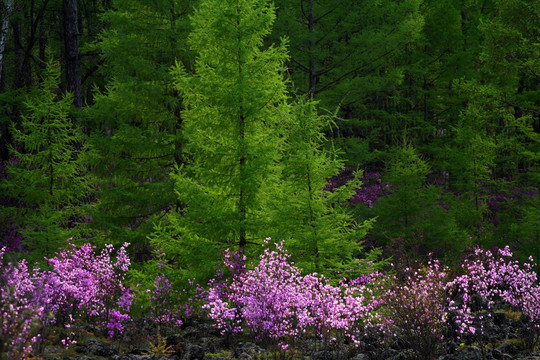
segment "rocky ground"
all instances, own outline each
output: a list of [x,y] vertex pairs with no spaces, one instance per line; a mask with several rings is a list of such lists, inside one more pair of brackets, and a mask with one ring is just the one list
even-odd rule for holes
[[[375,336],[367,338],[358,348],[344,342],[337,344],[328,344],[312,339],[303,340],[286,350],[274,346],[257,343],[251,339],[230,338],[221,336],[211,324],[201,323],[187,326],[179,332],[162,338],[161,342],[156,341],[155,331],[136,325],[126,333],[120,341],[109,342],[103,338],[92,336],[82,339],[68,351],[63,351],[59,347],[49,346],[45,347],[40,357],[49,360],[94,360],[101,359],[124,360],[217,360],[307,359],[330,360],[413,360],[418,358],[413,350],[406,344],[399,340],[384,343]],[[433,355],[432,359],[439,360],[540,360],[540,349],[536,338],[536,346],[531,346],[532,334],[523,319],[513,319],[503,312],[497,312],[485,325],[484,344],[479,343],[477,338],[463,339],[464,343],[457,344],[457,340],[446,340],[440,348],[440,353]],[[153,337],[153,342],[147,341]]]

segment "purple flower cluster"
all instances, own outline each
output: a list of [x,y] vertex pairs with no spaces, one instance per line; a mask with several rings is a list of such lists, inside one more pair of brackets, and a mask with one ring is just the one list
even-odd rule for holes
[[[223,332],[238,333],[243,331],[244,327],[248,329],[258,337],[283,341],[313,331],[320,337],[328,337],[333,330],[340,330],[354,341],[358,340],[358,334],[363,333],[364,328],[376,326],[377,318],[374,311],[378,304],[374,302],[371,290],[366,286],[332,286],[328,279],[314,273],[302,276],[300,270],[289,261],[290,256],[283,246],[283,242],[275,244],[275,250],[271,250],[268,237],[265,242],[265,249],[254,269],[230,269],[234,276],[228,280],[214,280],[210,282],[211,287],[208,291],[207,300],[203,307],[208,311],[208,315]],[[231,254],[227,251],[224,257],[224,264],[238,267],[238,261],[231,261]]]
[[26,261],[22,260],[16,264],[10,262],[4,263],[5,248],[1,248],[0,254],[0,354],[4,353],[8,355],[10,359],[20,359],[24,358],[31,352],[33,348],[32,344],[38,341],[39,335],[32,337],[32,325],[44,315],[44,307],[40,304],[34,301],[31,295],[35,292],[35,284],[33,281],[34,275],[30,273]]
[[333,286],[328,279],[314,273],[302,276],[300,269],[289,261],[290,256],[280,242],[271,249],[268,238],[258,264],[247,270],[243,262],[246,258],[238,253],[225,252],[223,264],[232,276],[226,277],[223,270],[211,282],[203,308],[222,333],[240,333],[247,329],[261,339],[272,339],[286,345],[291,339],[307,334],[315,334],[325,339],[330,339],[337,334],[343,334],[358,344],[365,333],[373,331],[399,338],[410,346],[420,358],[433,358],[452,325],[458,328],[457,337],[481,331],[474,321],[479,313],[472,303],[472,294],[485,298],[489,307],[493,306],[495,299],[499,299],[526,315],[534,332],[540,331],[540,286],[532,263],[520,264],[513,259],[508,247],[497,251],[498,257],[489,252],[476,249],[474,258],[465,260],[464,273],[450,281],[449,270],[430,258],[426,266],[418,269],[404,269],[399,276],[385,276],[377,272],[364,275],[356,279],[345,279]]
[[442,267],[437,260],[429,259],[427,267],[416,269],[405,268],[403,279],[393,278],[389,287],[381,292],[382,304],[381,311],[383,315],[383,330],[389,335],[399,337],[415,350],[421,358],[430,359],[441,344],[447,329],[448,309],[446,305],[446,298],[445,294],[448,269]]
[[[441,266],[437,260],[430,259],[425,267],[401,270],[399,276],[386,276],[374,270],[355,278],[332,283],[329,279],[315,273],[304,275],[291,261],[283,242],[272,244],[268,237],[258,263],[246,268],[243,252],[224,251],[222,266],[205,291],[191,279],[190,286],[199,293],[182,306],[182,293],[174,289],[165,273],[163,262],[158,262],[159,271],[151,289],[146,290],[152,319],[159,324],[181,325],[183,317],[202,308],[224,334],[235,334],[248,330],[259,339],[272,340],[285,348],[296,338],[315,335],[328,341],[346,337],[358,345],[366,333],[376,331],[402,340],[415,350],[420,358],[432,358],[451,327],[456,327],[456,337],[483,333],[483,322],[497,303],[503,303],[524,315],[535,340],[540,333],[540,286],[533,261],[522,264],[515,260],[508,247],[492,251],[477,249],[464,261],[462,274],[449,281],[449,270]],[[113,246],[107,245],[99,254],[90,243],[77,247],[68,239],[68,246],[48,260],[51,270],[29,269],[25,259],[15,263],[5,261],[5,248],[0,251],[0,351],[15,359],[25,358],[47,338],[47,329],[54,325],[62,328],[62,342],[66,347],[77,341],[77,329],[82,325],[93,325],[112,336],[123,331],[133,299],[132,290],[124,285],[126,272],[131,264],[124,245],[114,254]]]
[[169,280],[164,273],[160,273],[155,279],[152,290],[148,289],[149,299],[150,316],[156,323],[171,324],[179,326],[183,324],[181,318],[182,317],[180,308],[177,306],[181,301],[179,293],[173,289]]
[[[43,272],[41,279],[42,296],[47,299],[48,310],[55,314],[61,314],[66,327],[71,327],[77,318],[86,315],[96,320],[98,325],[104,326],[111,337],[116,333],[123,331],[122,322],[129,319],[129,312],[132,300],[131,289],[124,286],[125,274],[129,267],[130,261],[125,248],[130,244],[126,243],[117,251],[115,263],[112,258],[113,245],[106,245],[98,256],[95,252],[95,246],[88,244],[78,247],[68,239],[68,247],[56,253],[55,257],[47,260],[54,270]],[[67,320],[65,314],[69,314]]]
[[76,342],[76,327],[82,320],[91,321],[95,325],[107,331],[110,336],[123,331],[123,322],[130,318],[128,314],[132,300],[131,290],[123,285],[125,274],[130,264],[130,260],[126,252],[127,242],[116,253],[116,261],[112,259],[113,246],[108,244],[99,254],[95,254],[95,247],[88,244],[78,247],[69,241],[67,248],[58,252],[55,257],[47,260],[53,270],[42,270],[37,267],[30,273],[26,261],[22,260],[15,264],[8,262],[4,264],[3,259],[5,250],[0,251],[0,298],[1,302],[0,323],[1,327],[0,346],[15,359],[26,356],[32,350],[32,346],[44,338],[43,334],[53,325],[64,327],[67,334],[61,341],[66,347]]
[[460,300],[449,299],[449,309],[458,313],[456,321],[460,335],[482,333],[485,317],[477,318],[475,311],[479,310],[478,301],[474,301],[475,296],[479,296],[483,300],[481,303],[484,310],[491,310],[497,300],[502,301],[527,316],[534,332],[540,332],[540,287],[532,257],[528,258],[531,262],[520,265],[518,261],[512,259],[513,255],[508,246],[503,249],[499,249],[494,252],[475,248],[473,257],[465,259],[462,266],[465,271],[463,275],[456,277],[453,281],[448,283],[449,293]]
[[23,237],[18,230],[17,226],[10,221],[5,219],[2,230],[0,228],[0,246],[6,248],[6,252],[16,251],[20,252],[24,250]]
[[517,209],[514,204],[521,204],[533,198],[538,195],[538,190],[533,187],[519,186],[504,186],[505,181],[512,181],[512,179],[499,179],[503,184],[499,189],[491,188],[487,186],[482,187],[488,212],[485,215],[485,220],[498,227],[504,220],[504,211],[512,210],[514,216],[518,215]]

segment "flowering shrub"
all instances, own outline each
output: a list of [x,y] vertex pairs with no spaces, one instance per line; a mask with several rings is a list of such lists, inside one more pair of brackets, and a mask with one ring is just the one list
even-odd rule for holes
[[180,314],[180,310],[175,307],[181,299],[172,288],[168,278],[165,274],[161,273],[155,279],[153,291],[150,291],[150,302],[151,316],[156,323],[172,323],[180,326],[182,322]]
[[182,305],[182,296],[186,291],[179,291],[175,285],[170,279],[174,279],[174,274],[166,259],[166,254],[162,248],[154,252],[154,259],[146,263],[144,270],[132,271],[130,280],[136,283],[134,290],[135,296],[137,315],[143,316],[145,324],[151,326],[156,325],[160,326],[163,325],[175,327],[183,324],[182,319],[188,315],[187,305]]
[[[476,248],[472,257],[466,259],[462,266],[465,271],[463,275],[457,277],[448,284],[448,289],[455,299],[449,299],[449,309],[457,314],[455,322],[460,336],[467,334],[483,334],[485,315],[475,313],[479,310],[491,310],[497,300],[501,300],[515,309],[522,312],[528,319],[531,338],[535,341],[540,333],[540,286],[538,282],[537,274],[534,270],[535,265],[532,258],[528,258],[531,262],[520,265],[518,261],[512,259],[513,255],[508,246],[503,249],[498,249],[495,253]],[[475,297],[480,297],[482,301],[475,301]]]
[[30,274],[26,261],[22,260],[17,264],[7,263],[3,265],[4,248],[0,252],[0,262],[2,266],[0,270],[0,350],[5,351],[14,359],[22,358],[29,354],[40,339],[44,340],[43,333],[53,325],[65,327],[67,333],[61,341],[66,347],[76,342],[75,328],[79,320],[93,320],[95,325],[104,329],[110,336],[123,331],[123,322],[128,320],[132,297],[130,290],[123,285],[124,276],[130,264],[126,251],[127,243],[117,251],[116,262],[112,260],[112,245],[107,245],[99,255],[95,255],[95,247],[88,244],[77,247],[69,241],[69,247],[57,253],[55,257],[48,260],[53,270],[41,270],[37,268]]
[[[41,296],[46,310],[57,315],[55,321],[69,329],[78,318],[85,316],[95,320],[95,325],[104,327],[110,336],[123,331],[122,322],[129,319],[128,313],[130,309],[132,299],[131,290],[123,285],[125,274],[129,267],[130,261],[125,248],[130,244],[126,243],[117,251],[115,263],[111,257],[113,249],[113,245],[106,245],[98,256],[95,252],[95,246],[88,244],[78,247],[68,240],[68,247],[56,253],[55,257],[47,260],[54,270],[44,272],[39,285],[43,290]],[[72,337],[68,342],[73,343],[74,341]]]
[[28,355],[39,338],[39,335],[33,337],[33,326],[38,319],[44,314],[43,308],[33,300],[32,296],[35,292],[36,288],[35,284],[32,280],[33,276],[29,271],[25,259],[16,264],[10,262],[4,263],[5,248],[0,248],[0,354],[6,353],[10,359],[21,359]]
[[[199,303],[222,333],[236,334],[248,330],[259,339],[268,339],[287,349],[291,340],[314,334],[326,341],[347,338],[357,345],[369,330],[379,331],[397,338],[416,352],[419,358],[428,359],[435,355],[451,327],[457,328],[457,337],[478,335],[481,342],[485,322],[496,303],[503,303],[524,315],[526,333],[522,336],[533,347],[540,334],[540,287],[532,258],[528,263],[520,264],[507,247],[493,252],[477,249],[463,262],[463,274],[448,282],[448,269],[441,266],[437,260],[430,260],[426,266],[417,270],[405,269],[400,277],[385,276],[373,269],[367,274],[335,283],[316,273],[302,275],[300,269],[293,264],[282,242],[271,246],[269,237],[258,263],[246,269],[243,252],[224,251],[222,268],[210,282],[209,290],[204,290],[191,279],[190,285],[199,295],[191,296],[183,306],[181,297],[189,293],[174,290],[165,273],[164,262],[158,262],[159,270],[152,287],[142,292],[148,296],[151,318],[158,324],[180,325],[185,317],[198,310]],[[113,261],[113,246],[107,245],[98,255],[89,243],[78,247],[68,241],[69,246],[48,260],[51,270],[29,269],[25,260],[14,263],[4,261],[5,249],[0,250],[0,352],[5,353],[12,359],[22,359],[38,348],[47,337],[46,331],[53,325],[63,327],[63,343],[66,347],[77,341],[77,328],[83,323],[89,323],[107,332],[110,337],[123,331],[134,295],[122,282],[130,264],[125,243],[117,252]]]
[[447,328],[448,310],[445,303],[446,298],[445,293],[448,269],[442,267],[438,261],[430,259],[427,267],[417,270],[408,268],[404,270],[405,278],[401,280],[394,277],[392,284],[389,288],[382,292],[382,306],[384,331],[392,335],[398,336],[410,346],[421,359],[431,359],[436,353],[444,338]]
[[377,304],[371,300],[371,293],[366,286],[332,286],[327,279],[314,273],[302,276],[299,269],[288,260],[290,256],[284,248],[283,243],[275,244],[275,250],[271,250],[268,244],[269,238],[265,242],[266,246],[258,264],[252,269],[246,270],[238,265],[238,261],[232,261],[230,251],[224,253],[224,264],[233,274],[232,279],[212,280],[208,292],[207,302],[202,306],[208,311],[208,315],[224,333],[237,333],[243,331],[243,325],[260,338],[267,338],[277,340],[299,336],[313,330],[318,336],[327,337],[335,330],[339,330],[356,342],[363,328],[374,325],[376,318],[373,311]]

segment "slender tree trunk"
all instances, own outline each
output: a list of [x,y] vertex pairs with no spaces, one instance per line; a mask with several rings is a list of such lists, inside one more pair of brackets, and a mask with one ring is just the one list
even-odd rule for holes
[[309,39],[309,92],[312,98],[316,98],[317,86],[317,75],[315,51],[315,47],[314,32],[315,26],[314,5],[313,0],[309,0],[308,13],[308,26],[310,38]]
[[[242,249],[247,245],[246,222],[247,208],[245,196],[246,196],[244,186],[245,188],[245,164],[246,160],[245,155],[243,149],[239,160],[240,172],[240,178],[241,182],[240,186],[239,207],[241,225],[240,223],[239,248]],[[242,112],[240,116],[241,128],[241,132],[240,136],[241,146],[243,146],[245,139],[245,118]],[[243,108],[240,108],[241,113]]]
[[[245,171],[246,155],[244,147],[245,141],[246,120],[243,109],[243,98],[240,99],[239,114],[239,134],[240,154],[239,163],[240,185],[240,190],[238,204],[240,219],[239,244],[239,248],[242,249],[247,245],[246,218],[247,214],[247,209],[245,189],[245,181],[246,175]],[[238,34],[238,44],[237,42],[238,52],[237,56],[239,81],[243,81],[243,63],[241,49],[242,40]],[[240,27],[240,21],[238,17],[237,26]],[[238,15],[240,15],[240,8],[237,9]]]
[[314,200],[313,195],[313,189],[311,175],[311,166],[310,156],[306,153],[306,159],[307,163],[306,168],[306,178],[308,191],[309,195],[308,202],[309,218],[310,224],[313,230],[313,238],[314,240],[313,253],[315,257],[315,268],[318,272],[319,268],[319,253],[318,238],[317,229],[314,224],[315,220],[315,216],[313,208],[313,204]]
[[[26,16],[23,9],[19,10],[20,12],[21,18],[28,19],[23,26],[20,21],[12,26],[13,32],[13,37],[15,45],[15,54],[16,58],[15,62],[16,66],[16,72],[13,89],[19,89],[23,87],[32,85],[31,58],[32,60],[34,46],[37,40],[38,26],[47,8],[49,0],[45,0],[41,3],[39,8],[36,8],[35,0],[31,0],[29,6],[29,14]],[[23,37],[23,33],[28,35]]]
[[0,30],[0,84],[4,83],[3,82],[3,65],[5,48],[7,40],[8,35],[9,23],[11,14],[13,7],[13,0],[3,0],[3,2],[5,13],[2,20],[2,24]]
[[39,64],[40,68],[44,69],[46,66],[46,49],[47,43],[46,30],[44,24],[44,20],[42,16],[39,22]]
[[63,19],[64,37],[65,53],[66,69],[68,90],[73,93],[73,103],[78,108],[82,108],[82,91],[81,78],[80,61],[78,37],[77,0],[63,0]]
[[[23,87],[27,81],[27,75],[29,72],[27,68],[25,68],[28,63],[26,60],[25,52],[25,48],[23,44],[23,27],[20,21],[12,24],[13,35],[12,38],[14,43],[15,53],[15,74],[13,84],[14,91]],[[21,9],[17,10],[19,16],[24,17],[24,15]]]

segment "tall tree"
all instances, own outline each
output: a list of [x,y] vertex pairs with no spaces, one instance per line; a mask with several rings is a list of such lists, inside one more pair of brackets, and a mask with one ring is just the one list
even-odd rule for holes
[[68,236],[67,231],[71,222],[76,222],[81,213],[76,210],[89,191],[88,183],[83,174],[81,154],[84,150],[76,149],[81,139],[80,129],[73,125],[69,117],[72,100],[71,94],[60,96],[59,81],[60,75],[59,64],[50,62],[46,67],[42,85],[28,96],[20,130],[13,125],[15,145],[11,150],[11,154],[16,160],[8,166],[9,177],[3,181],[2,187],[13,198],[20,202],[11,208],[18,224],[25,237],[25,243],[30,250],[37,250],[34,254],[36,260],[53,254]]
[[325,272],[335,275],[334,271],[349,272],[353,269],[359,270],[356,261],[363,256],[362,238],[371,226],[371,221],[354,221],[348,202],[360,184],[357,177],[344,186],[327,191],[328,180],[338,174],[343,165],[339,157],[339,153],[325,137],[325,133],[335,126],[335,114],[319,115],[316,102],[301,98],[292,105],[291,118],[284,135],[285,142],[283,148],[281,185],[273,194],[272,217],[274,222],[268,234],[277,239],[288,239],[287,247],[291,250],[295,263],[307,271]]
[[337,137],[354,165],[371,157],[366,146],[368,136],[373,148],[381,148],[404,129],[398,111],[392,111],[399,85],[402,81],[409,50],[418,39],[422,28],[422,18],[419,12],[420,0],[396,1],[379,1],[347,2],[339,0],[323,1],[313,0],[291,1],[280,0],[276,2],[279,10],[274,35],[287,34],[291,43],[291,59],[289,63],[294,89],[299,93],[307,93],[320,101],[320,106],[332,111],[339,106],[342,120],[333,135]]
[[77,0],[63,0],[62,6],[64,37],[65,55],[67,86],[68,90],[73,94],[73,100],[75,107],[82,108],[83,102],[82,98],[80,58],[78,35],[79,37],[77,7]]
[[189,46],[198,53],[193,76],[189,75],[181,66],[177,66],[175,73],[177,89],[181,92],[185,104],[183,136],[185,140],[185,149],[191,158],[190,163],[181,169],[173,176],[180,203],[185,206],[180,213],[180,219],[194,236],[204,238],[214,243],[234,245],[244,249],[248,243],[258,242],[265,236],[264,230],[267,226],[266,204],[276,183],[278,175],[276,163],[279,159],[282,140],[280,136],[281,124],[288,119],[288,108],[286,104],[286,82],[284,78],[284,62],[287,57],[284,44],[262,49],[263,38],[269,34],[275,17],[273,4],[266,0],[208,0],[202,2],[192,18],[193,30],[188,39]]
[[147,235],[152,231],[154,222],[176,206],[172,181],[169,175],[175,165],[180,165],[182,161],[182,143],[179,131],[182,120],[177,92],[172,88],[172,77],[169,71],[175,60],[189,62],[190,57],[182,40],[186,37],[188,16],[194,1],[178,0],[142,1],[114,0],[112,9],[103,14],[103,20],[109,24],[109,28],[103,30],[99,40],[90,51],[100,51],[105,65],[102,69],[109,82],[93,94],[95,104],[85,110],[86,118],[85,127],[91,129],[90,142],[93,156],[88,157],[92,172],[99,180],[99,193],[91,211],[94,229],[110,240],[120,242],[129,241],[133,243],[132,248],[144,255],[149,253]]

